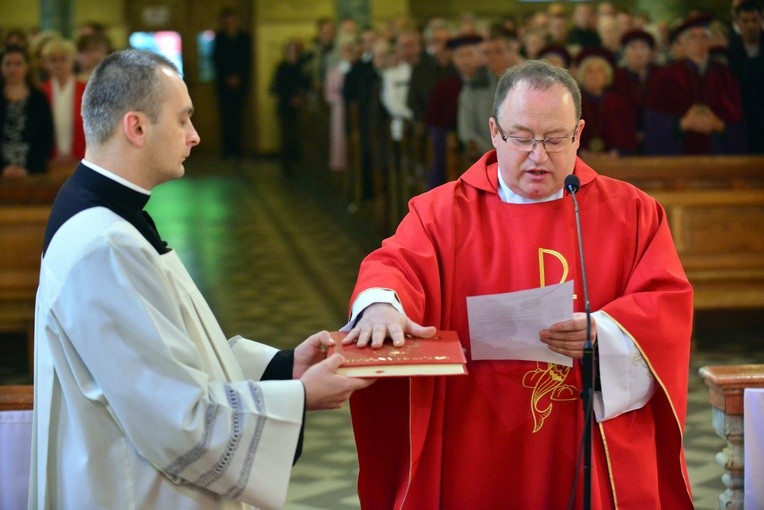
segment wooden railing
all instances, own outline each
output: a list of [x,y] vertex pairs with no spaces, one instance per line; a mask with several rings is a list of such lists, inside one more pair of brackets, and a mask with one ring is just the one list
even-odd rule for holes
[[49,216],[52,203],[66,175],[44,175],[10,179],[0,179],[0,332],[23,333],[27,336],[28,352],[31,359],[32,353],[35,295],[39,280],[39,272],[45,228]]
[[598,173],[629,182],[646,191],[680,191],[701,190],[764,189],[764,156],[730,155],[728,156],[702,156],[626,157],[616,158],[601,156],[597,157],[590,156],[585,159]]
[[0,385],[0,412],[5,411],[33,410],[33,385]]
[[670,157],[588,158],[587,162],[599,173],[630,182],[652,195],[666,208],[673,237],[684,268],[695,290],[695,309],[742,308],[764,308],[764,156],[689,156],[684,157]]
[[727,510],[743,510],[744,502],[744,456],[745,442],[743,421],[744,417],[743,395],[745,388],[764,388],[764,365],[751,365],[709,366],[700,368],[700,374],[709,388],[709,399],[712,406],[712,422],[715,432],[727,442],[727,446],[716,455],[717,462],[725,468],[722,478],[725,490],[719,497],[719,508]]

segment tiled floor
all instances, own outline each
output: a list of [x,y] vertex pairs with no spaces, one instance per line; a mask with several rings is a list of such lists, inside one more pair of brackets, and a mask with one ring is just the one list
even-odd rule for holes
[[[342,201],[314,199],[326,195],[316,179],[283,180],[274,164],[267,162],[221,162],[195,156],[187,165],[187,177],[156,189],[149,207],[164,238],[176,249],[217,313],[225,331],[284,347],[293,346],[311,333],[323,329],[335,329],[344,324],[347,303],[361,258],[379,239],[360,217],[347,217]],[[686,452],[697,509],[717,509],[717,497],[722,489],[721,468],[713,459],[725,443],[712,432],[706,390],[696,372],[701,365],[764,362],[764,347],[761,342],[762,318],[745,312],[732,318],[727,314],[698,318],[699,337],[692,358],[686,437]],[[360,507],[354,490],[357,466],[347,406],[340,411],[309,413],[303,457],[293,471],[287,509],[338,510]],[[23,381],[28,375],[10,372],[6,366],[0,376],[7,381]]]

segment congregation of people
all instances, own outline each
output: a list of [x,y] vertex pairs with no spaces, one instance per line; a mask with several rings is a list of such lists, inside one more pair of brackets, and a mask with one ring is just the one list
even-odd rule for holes
[[44,31],[34,34],[19,30],[2,31],[2,45],[0,61],[0,83],[2,90],[0,97],[0,173],[3,177],[16,177],[44,173],[52,166],[73,167],[85,154],[85,142],[81,114],[81,100],[90,73],[112,49],[105,26],[88,22],[80,27],[74,39],[69,39],[54,31]]
[[[729,23],[697,11],[673,22],[651,19],[647,13],[616,9],[610,2],[578,3],[570,10],[557,2],[522,17],[490,19],[465,14],[456,19],[434,18],[419,24],[401,16],[382,26],[361,26],[352,18],[317,20],[315,39],[307,45],[296,36],[285,43],[283,59],[274,70],[270,88],[279,122],[282,167],[285,176],[293,176],[303,160],[305,137],[299,125],[307,123],[315,133],[309,138],[326,139],[326,165],[332,173],[346,172],[357,162],[360,201],[370,201],[389,185],[391,168],[410,165],[412,183],[412,194],[449,181],[492,147],[488,128],[496,82],[506,69],[528,59],[543,59],[568,69],[583,91],[582,114],[588,125],[581,138],[581,157],[601,153],[613,156],[764,153],[764,43],[761,5],[754,0],[732,0]],[[104,25],[85,23],[72,41],[48,30],[32,35],[16,29],[3,32],[0,110],[2,176],[43,173],[51,165],[72,165],[85,154],[79,103],[90,72],[112,49]],[[238,27],[234,11],[222,11],[215,53],[219,98],[222,157],[243,157],[244,112],[251,81],[252,36]],[[461,155],[455,169],[449,168],[448,153]]]
[[[328,167],[332,172],[350,171],[357,157],[363,201],[383,192],[396,168],[409,164],[414,194],[450,181],[492,147],[488,119],[492,116],[495,85],[505,70],[526,60],[543,59],[567,69],[582,89],[582,116],[586,122],[579,151],[583,158],[600,153],[611,157],[645,155],[764,154],[764,43],[761,6],[754,0],[732,0],[729,22],[695,11],[674,22],[650,19],[649,14],[618,9],[608,2],[577,3],[571,10],[556,2],[521,19],[510,16],[494,20],[465,14],[457,19],[434,18],[420,25],[401,17],[382,27],[359,27],[352,18],[318,20],[315,39],[307,47],[299,37],[285,44],[285,56],[274,74],[271,90],[277,97],[282,136],[284,173],[291,176],[302,152],[297,124],[327,123]],[[455,149],[460,156],[455,175],[448,167],[447,154]],[[355,155],[348,149],[355,138]]]

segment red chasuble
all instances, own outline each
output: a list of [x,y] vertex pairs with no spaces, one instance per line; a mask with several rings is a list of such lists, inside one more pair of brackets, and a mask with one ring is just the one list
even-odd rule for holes
[[[458,331],[468,355],[469,376],[381,380],[351,397],[351,410],[360,464],[359,493],[363,509],[427,509],[504,508],[565,509],[571,491],[582,432],[581,372],[578,361],[571,367],[527,361],[472,361],[466,297],[535,288],[574,279],[575,311],[584,311],[573,206],[569,197],[539,204],[507,204],[498,197],[496,152],[490,151],[457,180],[412,199],[409,212],[394,235],[363,261],[353,298],[369,287],[394,288],[410,318],[420,323]],[[693,508],[682,447],[687,393],[693,294],[674,248],[664,211],[655,200],[628,184],[599,175],[578,159],[574,170],[583,183],[578,194],[588,269],[591,310],[603,310],[627,331],[644,357],[634,360],[650,368],[656,379],[656,391],[647,406],[595,425],[593,456],[593,509]],[[581,508],[582,483],[579,479],[575,508]]]

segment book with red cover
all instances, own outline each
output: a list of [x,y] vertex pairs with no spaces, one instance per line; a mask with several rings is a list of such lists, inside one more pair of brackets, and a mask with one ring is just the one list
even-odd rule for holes
[[345,362],[336,373],[354,377],[374,377],[458,375],[467,373],[466,359],[456,331],[438,331],[432,338],[419,338],[407,336],[403,347],[394,347],[390,340],[386,340],[382,347],[375,349],[368,346],[360,348],[354,343],[345,345],[341,343],[346,334],[342,332],[332,332],[335,345],[329,347],[328,355],[338,352],[345,358]]

